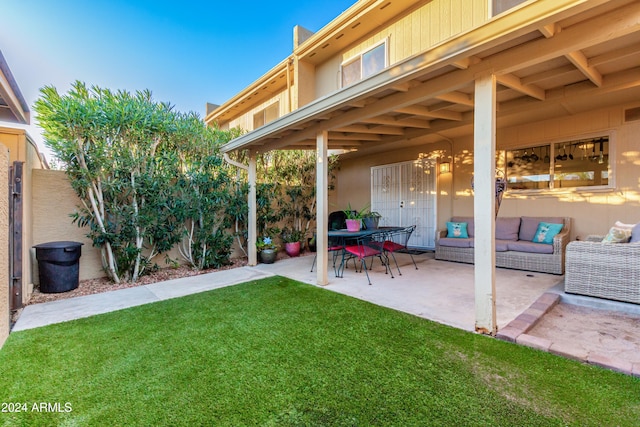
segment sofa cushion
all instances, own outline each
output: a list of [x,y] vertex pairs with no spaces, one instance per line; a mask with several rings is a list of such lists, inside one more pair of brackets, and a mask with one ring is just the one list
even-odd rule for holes
[[549,244],[553,244],[553,238],[562,230],[563,226],[561,223],[557,224],[544,222],[540,222],[537,229],[536,233],[533,239],[533,242],[538,243]]
[[463,239],[465,238],[453,238],[446,237],[438,239],[439,246],[455,247],[464,248],[468,248],[472,247],[473,239],[469,238]]
[[[505,240],[495,239],[495,251],[498,252],[505,252],[509,250],[508,245],[509,242],[512,242],[512,240]],[[472,239],[470,246],[470,247],[475,248],[475,241]]]
[[518,235],[521,221],[519,217],[501,217],[496,219],[495,232],[495,238],[502,240],[518,240]]
[[509,248],[508,244],[514,240],[506,239],[507,240],[501,239],[497,239],[496,237],[495,244],[495,248],[496,252],[505,252],[509,250]]
[[467,222],[446,222],[447,230],[447,238],[461,238],[465,239],[469,237],[467,231]]
[[519,240],[517,241],[508,241],[507,243],[508,249],[514,251],[532,253],[553,254],[554,249],[553,245],[532,242],[530,241]]
[[466,222],[467,224],[467,232],[469,237],[472,238],[476,235],[475,234],[474,217],[453,217],[450,222]]
[[523,240],[531,242],[536,234],[539,223],[542,222],[555,223],[564,224],[564,219],[560,217],[526,217],[522,216],[521,219],[521,223],[519,233],[519,240]]
[[640,242],[640,222],[633,227],[631,236],[630,243],[636,243]]

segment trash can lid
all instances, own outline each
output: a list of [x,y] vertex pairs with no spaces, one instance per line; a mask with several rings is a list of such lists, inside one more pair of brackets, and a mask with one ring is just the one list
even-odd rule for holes
[[49,242],[36,245],[32,246],[35,248],[48,249],[62,249],[72,247],[78,247],[84,244],[83,243],[70,241],[55,241],[53,242]]

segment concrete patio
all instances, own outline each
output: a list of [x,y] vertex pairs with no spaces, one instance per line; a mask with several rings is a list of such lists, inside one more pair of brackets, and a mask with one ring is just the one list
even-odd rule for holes
[[[329,284],[326,289],[348,295],[377,304],[412,314],[464,330],[474,331],[475,319],[474,282],[474,265],[435,261],[432,252],[419,255],[413,255],[419,270],[415,269],[408,254],[396,254],[402,274],[398,275],[393,262],[394,278],[387,274],[379,261],[375,260],[373,270],[369,272],[372,284],[368,286],[365,273],[355,273],[352,260],[341,278],[335,278],[332,266],[329,270]],[[513,270],[498,269],[496,284],[497,302],[497,322],[500,329],[505,326],[536,301],[539,296],[562,281],[562,276]],[[316,284],[316,272],[309,272],[313,257],[301,257],[281,260],[273,264],[259,264],[256,269],[292,278],[299,281],[311,284]]]
[[[504,269],[496,269],[496,307],[499,338],[632,375],[640,376],[640,306],[566,294],[563,291],[563,276]],[[414,268],[408,255],[400,254],[398,258],[402,274],[391,278],[377,260],[370,274],[372,285],[368,285],[364,273],[356,272],[351,263],[341,278],[335,277],[330,267],[330,282],[324,289],[337,292],[464,330],[473,331],[475,322],[474,293],[474,270],[472,265],[435,260],[432,252],[414,256],[419,270]],[[205,291],[279,274],[315,286],[317,273],[310,271],[312,256],[281,259],[273,264],[262,264],[184,278],[132,288],[41,304],[27,306],[14,326],[14,332]]]

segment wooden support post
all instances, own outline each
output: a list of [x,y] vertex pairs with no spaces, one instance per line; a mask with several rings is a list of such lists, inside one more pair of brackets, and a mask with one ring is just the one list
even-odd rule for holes
[[257,250],[256,246],[257,236],[257,230],[256,185],[257,180],[256,163],[256,154],[254,150],[249,150],[249,164],[248,173],[249,185],[248,206],[249,210],[248,215],[248,265],[253,266],[257,265]]
[[316,197],[317,201],[316,230],[316,239],[317,245],[316,249],[317,259],[317,284],[323,286],[328,284],[328,153],[328,131],[322,131],[317,134],[316,139],[317,154],[316,165]]
[[496,320],[495,271],[495,203],[496,101],[496,77],[492,74],[484,74],[477,77],[475,83],[474,145],[474,212],[475,234],[474,266],[475,276],[475,330],[480,333],[496,335],[497,330]]

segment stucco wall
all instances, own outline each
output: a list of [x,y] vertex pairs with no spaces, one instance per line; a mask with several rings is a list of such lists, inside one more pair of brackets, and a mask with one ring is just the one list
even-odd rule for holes
[[[53,170],[34,170],[32,187],[33,193],[33,245],[53,241],[74,241],[83,243],[80,261],[80,280],[106,276],[101,267],[100,251],[92,246],[92,242],[85,237],[86,231],[72,223],[72,219],[69,215],[77,211],[77,208],[81,203],[70,185],[64,172]],[[39,283],[35,250],[31,248],[31,258],[34,283]]]
[[10,313],[9,308],[9,284],[10,280],[9,273],[9,255],[8,251],[9,245],[9,239],[8,235],[9,229],[9,211],[8,202],[9,198],[8,191],[9,153],[8,148],[4,145],[0,143],[0,182],[5,184],[0,186],[0,348],[4,344],[9,334]]
[[[507,192],[503,199],[500,210],[500,216],[538,216],[551,215],[573,217],[571,239],[583,238],[591,234],[605,234],[616,220],[628,223],[640,223],[640,130],[640,122],[623,123],[623,107],[617,107],[534,123],[529,125],[500,129],[497,133],[497,150],[575,138],[595,133],[612,131],[616,139],[612,140],[614,171],[616,186],[612,189],[586,191],[571,189],[524,193]],[[364,206],[370,202],[370,167],[417,159],[420,153],[440,152],[450,153],[448,143],[432,143],[364,157],[344,160],[337,175],[337,187],[336,208],[343,209],[349,202],[354,206]],[[471,187],[473,172],[473,135],[469,135],[453,140],[454,173],[438,175],[438,227],[442,228],[452,215],[473,215],[473,193]]]
[[[92,246],[91,240],[85,237],[86,229],[73,224],[70,214],[76,212],[81,203],[71,186],[64,171],[50,170],[33,170],[33,229],[34,243],[29,248],[36,244],[54,241],[74,241],[83,243],[79,269],[79,279],[83,280],[107,276],[102,267],[100,250]],[[185,262],[180,255],[176,245],[169,252],[158,255],[152,260],[162,268],[168,267],[165,255],[181,263]],[[34,249],[30,249],[29,267],[33,272],[34,283],[39,284],[37,260]],[[231,258],[242,256],[234,241],[234,247]]]

